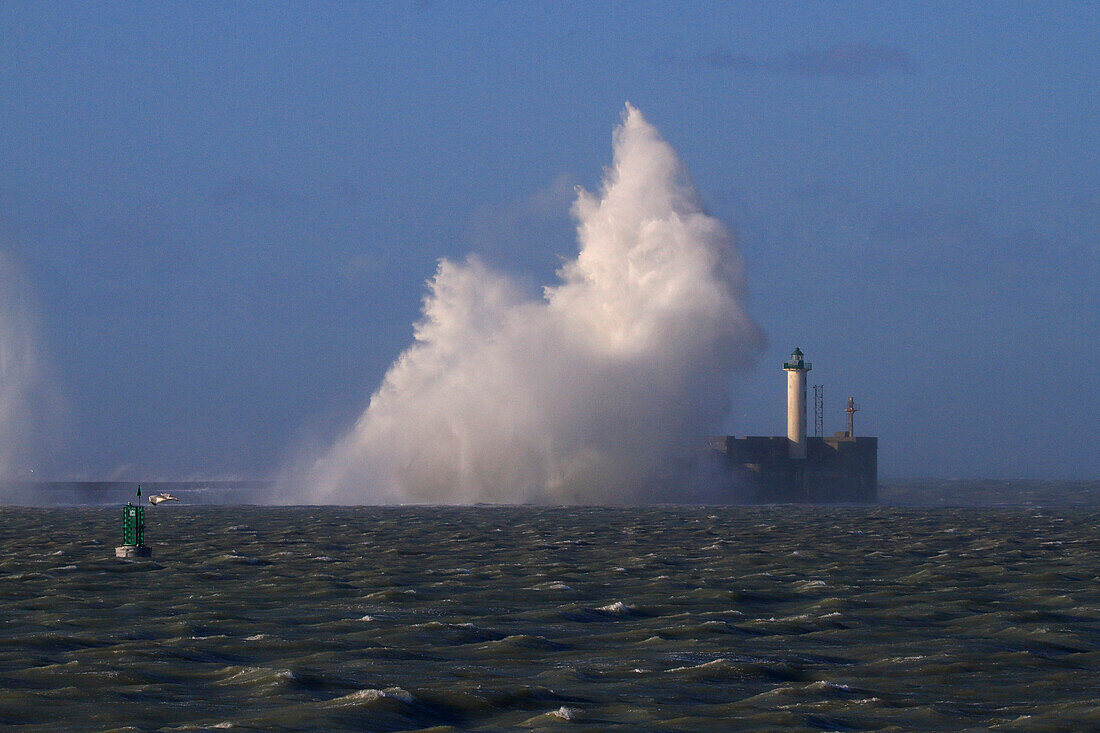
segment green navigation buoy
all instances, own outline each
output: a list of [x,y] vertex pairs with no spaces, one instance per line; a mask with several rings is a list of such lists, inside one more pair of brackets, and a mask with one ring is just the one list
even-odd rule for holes
[[[151,557],[151,548],[144,544],[144,510],[142,506],[129,502],[123,507],[122,530],[123,544],[115,548],[116,558]],[[140,483],[137,489],[137,497],[141,497]]]

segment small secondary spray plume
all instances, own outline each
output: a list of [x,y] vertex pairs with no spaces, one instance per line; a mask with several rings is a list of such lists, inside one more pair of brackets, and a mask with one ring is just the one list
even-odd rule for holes
[[680,158],[636,108],[628,105],[614,136],[614,161],[597,196],[580,189],[572,212],[578,224],[579,254],[559,270],[559,283],[545,288],[542,299],[524,299],[515,283],[472,257],[461,263],[442,260],[430,283],[414,342],[395,362],[353,429],[299,479],[316,500],[364,503],[405,502],[456,503],[578,503],[676,501],[689,462],[708,433],[717,429],[728,410],[728,380],[735,365],[756,354],[760,333],[744,309],[742,264],[727,227],[704,212]]
[[33,318],[27,305],[28,298],[22,276],[18,268],[0,251],[0,479],[25,478],[24,472],[32,467],[27,455],[33,424],[41,422],[41,415],[31,414],[31,396],[39,375],[38,357],[36,353]]

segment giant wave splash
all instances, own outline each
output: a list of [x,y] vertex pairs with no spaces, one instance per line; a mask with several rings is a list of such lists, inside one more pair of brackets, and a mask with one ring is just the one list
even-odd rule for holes
[[573,210],[580,251],[558,270],[558,282],[544,288],[541,297],[526,297],[515,281],[472,256],[461,262],[441,260],[428,288],[413,344],[395,360],[355,426],[293,479],[311,501],[359,503],[628,503],[679,500],[702,438],[720,427],[729,409],[730,374],[753,358],[761,346],[760,331],[746,311],[743,264],[729,229],[707,213],[680,157],[638,110],[628,104],[614,135],[614,158],[597,195],[578,188]]

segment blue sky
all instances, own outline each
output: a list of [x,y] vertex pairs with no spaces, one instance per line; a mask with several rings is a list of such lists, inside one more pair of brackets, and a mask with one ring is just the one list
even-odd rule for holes
[[769,345],[754,371],[730,379],[734,405],[725,430],[735,434],[782,434],[786,379],[779,365],[797,344],[815,365],[809,381],[826,385],[826,431],[840,430],[849,393],[862,405],[856,430],[880,436],[882,475],[1096,478],[1099,473],[1097,376],[1100,359],[1100,160],[1100,11],[1094,3],[333,3],[2,3],[0,7],[0,250],[18,264],[29,286],[59,416],[25,466],[49,477],[135,478],[265,476],[296,446],[325,439],[358,415],[390,362],[407,344],[435,260],[474,252],[538,287],[577,246],[568,213],[574,184],[594,188],[610,158],[610,132],[627,100],[639,107],[685,159],[710,211],[734,226],[748,267],[752,311]]

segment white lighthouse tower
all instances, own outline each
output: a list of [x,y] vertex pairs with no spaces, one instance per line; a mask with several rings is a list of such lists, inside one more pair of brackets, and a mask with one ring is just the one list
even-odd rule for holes
[[804,361],[803,354],[799,348],[795,348],[789,361],[782,365],[788,376],[788,411],[787,416],[789,455],[790,459],[805,459],[807,455],[806,422],[806,373],[811,370],[812,365]]

